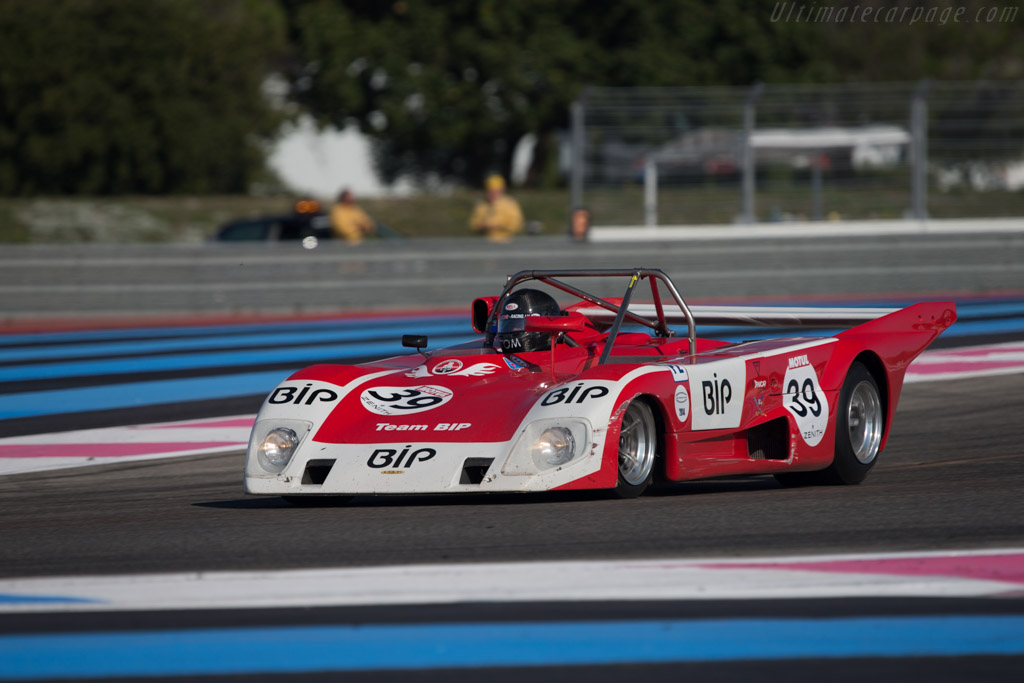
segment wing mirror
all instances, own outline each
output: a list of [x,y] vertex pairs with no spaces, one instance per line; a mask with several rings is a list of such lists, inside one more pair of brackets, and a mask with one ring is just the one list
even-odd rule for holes
[[426,348],[428,344],[428,337],[425,335],[402,335],[401,342],[403,347],[412,348],[416,349],[426,358],[426,354],[422,349]]
[[475,331],[482,334],[488,332],[485,328],[488,319],[492,311],[498,300],[498,297],[481,297],[474,300],[472,306],[472,326]]

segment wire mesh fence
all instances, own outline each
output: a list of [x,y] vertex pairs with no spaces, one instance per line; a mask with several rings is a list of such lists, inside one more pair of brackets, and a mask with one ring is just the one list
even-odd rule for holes
[[1024,82],[926,82],[690,88],[588,88],[574,108],[573,204],[587,207],[596,225],[677,224],[799,220],[987,217],[1024,215]]

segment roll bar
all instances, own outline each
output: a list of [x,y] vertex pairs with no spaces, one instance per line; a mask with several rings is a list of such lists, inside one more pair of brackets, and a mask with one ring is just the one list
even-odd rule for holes
[[[598,365],[606,362],[622,324],[626,320],[646,326],[666,337],[673,336],[673,331],[668,327],[658,286],[659,281],[663,284],[682,313],[688,328],[689,354],[696,355],[696,327],[693,315],[669,277],[661,269],[647,268],[623,269],[530,270],[519,272],[509,277],[503,290],[487,319],[485,345],[492,346],[494,341],[496,317],[513,289],[521,283],[531,280],[537,280],[615,314]],[[621,304],[615,304],[561,281],[561,278],[583,278],[588,277],[630,277]],[[648,279],[652,290],[656,322],[630,312],[628,308],[636,284]]]

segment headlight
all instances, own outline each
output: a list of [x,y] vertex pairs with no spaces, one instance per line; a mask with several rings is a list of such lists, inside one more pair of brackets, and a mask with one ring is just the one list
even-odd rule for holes
[[245,469],[246,476],[265,477],[277,476],[285,470],[299,449],[301,444],[313,428],[313,423],[302,420],[272,418],[257,421],[250,436]]
[[528,424],[518,438],[501,470],[503,474],[511,476],[530,476],[572,465],[586,456],[590,448],[592,430],[588,421],[582,417],[539,419]]
[[530,448],[533,459],[540,469],[547,469],[548,467],[561,465],[566,463],[574,457],[576,443],[571,431],[565,427],[557,426],[546,429]]
[[270,431],[259,446],[257,456],[260,464],[267,472],[281,472],[290,460],[299,442],[299,438],[294,430],[286,428],[277,428]]

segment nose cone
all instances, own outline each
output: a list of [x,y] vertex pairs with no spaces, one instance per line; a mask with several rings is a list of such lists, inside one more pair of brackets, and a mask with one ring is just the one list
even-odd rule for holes
[[525,416],[543,391],[544,374],[530,372],[506,363],[501,355],[489,355],[432,359],[411,369],[375,379],[353,390],[339,403],[316,433],[314,440],[325,443],[376,443],[394,440],[464,442],[503,442],[511,439]]

